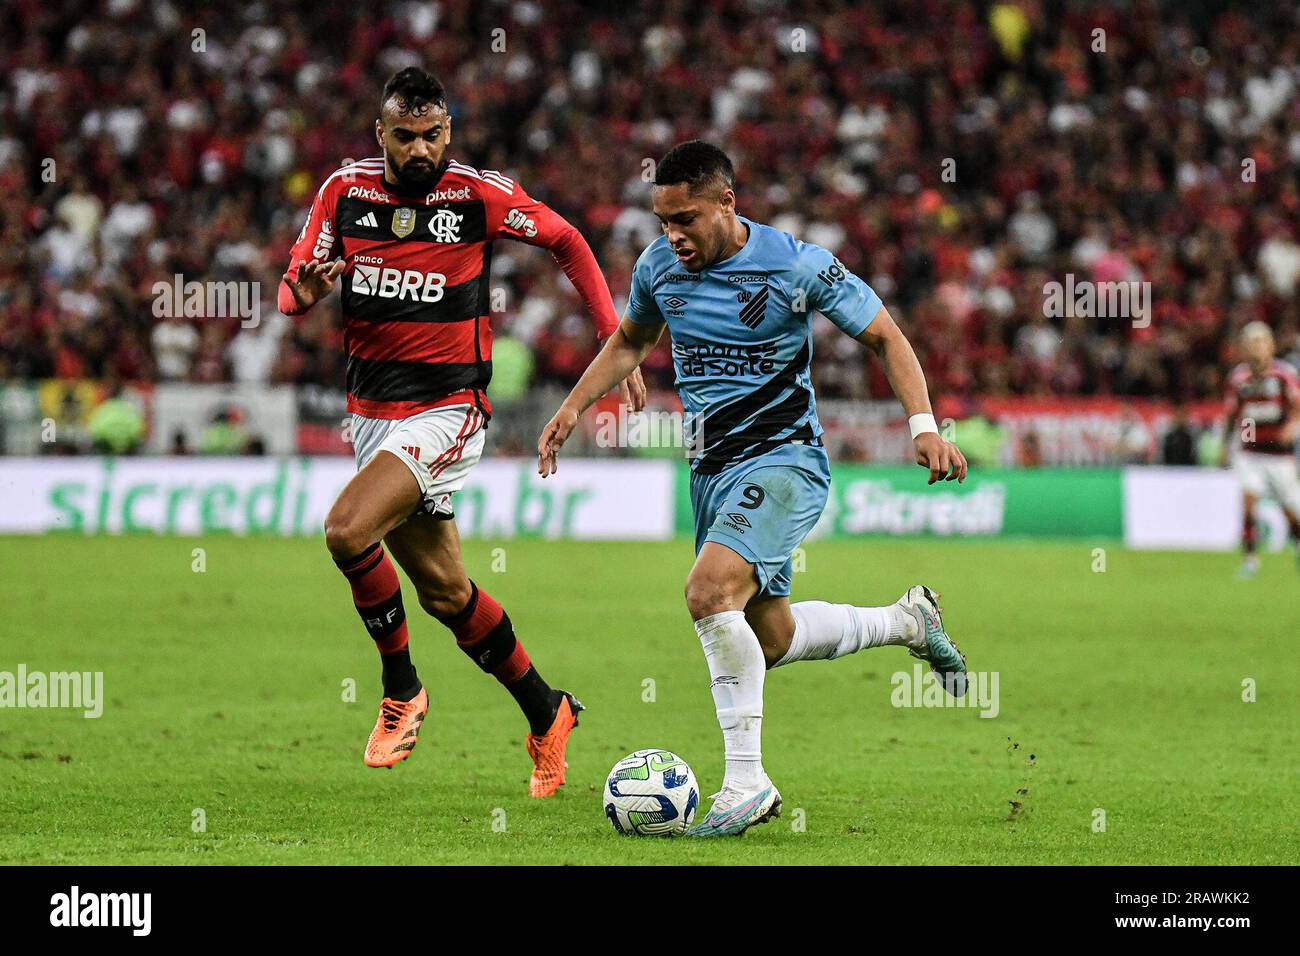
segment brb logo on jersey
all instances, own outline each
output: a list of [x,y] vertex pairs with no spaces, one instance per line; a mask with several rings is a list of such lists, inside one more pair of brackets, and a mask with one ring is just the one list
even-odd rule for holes
[[350,290],[358,294],[403,300],[409,296],[411,301],[430,303],[438,302],[443,297],[446,276],[439,273],[424,273],[413,270],[401,270],[389,267],[383,268],[358,264],[354,265]]
[[435,240],[441,243],[458,243],[460,240],[459,236],[460,224],[465,216],[456,213],[450,209],[443,208],[436,211],[430,219],[428,227]]

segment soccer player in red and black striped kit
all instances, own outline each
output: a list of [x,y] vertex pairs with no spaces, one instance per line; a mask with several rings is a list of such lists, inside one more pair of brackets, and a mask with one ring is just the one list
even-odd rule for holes
[[1221,465],[1233,467],[1242,489],[1242,546],[1244,555],[1239,577],[1250,577],[1258,572],[1256,506],[1258,499],[1271,496],[1283,512],[1292,540],[1300,557],[1300,475],[1297,470],[1296,445],[1300,432],[1300,377],[1290,365],[1276,359],[1273,332],[1267,324],[1254,320],[1241,329],[1240,342],[1243,360],[1228,376]]
[[[442,84],[421,68],[404,68],[384,88],[375,134],[383,156],[351,163],[332,174],[319,189],[280,286],[278,307],[287,315],[301,314],[341,285],[348,400],[358,472],[340,494],[325,520],[326,545],[351,587],[355,605],[382,658],[383,701],[363,757],[367,765],[392,767],[411,753],[430,700],[412,665],[398,576],[383,545],[411,578],[421,607],[446,626],[469,657],[510,691],[530,724],[525,746],[534,764],[528,788],[532,797],[550,797],[564,781],[566,744],[582,707],[571,694],[548,686],[515,634],[508,614],[464,571],[451,500],[482,453],[491,407],[486,391],[491,373],[489,270],[493,239],[508,238],[548,248],[584,300],[602,339],[619,324],[607,285],[587,244],[577,229],[500,173],[472,168],[447,157],[452,125]],[[646,391],[638,374],[622,384],[624,400],[643,408]]]

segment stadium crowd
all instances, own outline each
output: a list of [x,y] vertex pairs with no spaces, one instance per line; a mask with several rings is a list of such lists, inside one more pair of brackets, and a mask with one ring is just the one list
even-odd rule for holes
[[[373,155],[378,90],[394,69],[417,63],[435,71],[449,88],[456,158],[507,173],[580,227],[591,243],[620,305],[638,252],[659,233],[648,207],[647,162],[683,138],[706,137],[729,149],[738,167],[740,212],[826,246],[877,289],[916,343],[934,392],[951,396],[1075,394],[1204,398],[1220,394],[1235,330],[1253,318],[1271,323],[1284,353],[1295,346],[1300,317],[1300,7],[1281,0],[1232,5],[1191,0],[1114,3],[767,0],[669,0],[655,4],[540,2],[226,2],[10,0],[0,19],[0,378],[88,377],[138,381],[343,383],[337,297],[295,324],[275,314],[275,289],[315,188],[343,160]],[[572,384],[595,351],[590,324],[566,279],[542,251],[503,241],[493,261],[493,284],[507,292],[493,325],[515,354],[531,354],[535,383]],[[154,282],[184,279],[260,282],[263,321],[248,329],[235,319],[155,318]],[[1064,279],[1151,282],[1150,324],[1113,317],[1046,317],[1044,286]],[[834,398],[886,397],[889,386],[859,346],[819,323],[814,368],[819,395]],[[671,387],[671,361],[662,346],[647,366],[652,386]]]

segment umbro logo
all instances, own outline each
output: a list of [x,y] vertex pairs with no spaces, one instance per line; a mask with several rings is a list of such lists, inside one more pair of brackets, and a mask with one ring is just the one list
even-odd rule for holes
[[687,300],[675,295],[665,299],[665,305],[673,309],[679,309],[687,304]]
[[356,225],[365,226],[373,228],[378,228],[377,218],[373,211],[354,221]]
[[727,518],[734,524],[742,528],[749,528],[753,526],[751,524],[744,515],[738,512],[733,513],[728,513]]

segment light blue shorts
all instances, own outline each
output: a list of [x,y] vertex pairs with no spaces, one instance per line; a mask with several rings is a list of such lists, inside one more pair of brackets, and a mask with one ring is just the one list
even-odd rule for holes
[[786,444],[763,455],[734,464],[715,475],[691,474],[690,490],[695,522],[695,543],[697,555],[706,541],[713,541],[734,550],[753,565],[761,595],[788,596],[791,588],[792,554],[816,524],[827,502],[830,480],[829,464],[824,448],[819,446]]

